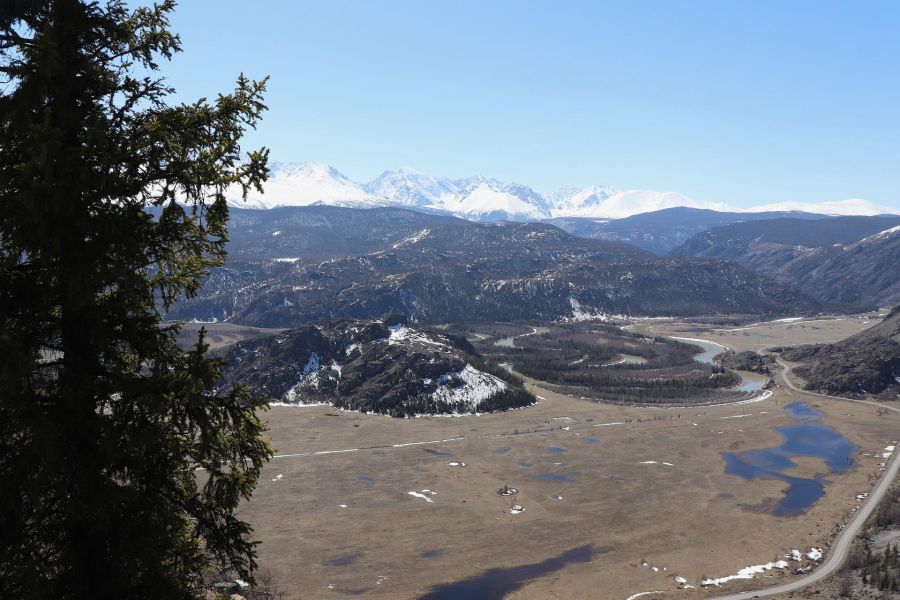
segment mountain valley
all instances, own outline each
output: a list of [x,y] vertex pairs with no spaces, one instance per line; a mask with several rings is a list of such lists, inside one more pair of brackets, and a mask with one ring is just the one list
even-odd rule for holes
[[670,252],[671,256],[688,256],[732,260],[775,279],[790,284],[823,303],[850,312],[897,304],[900,300],[900,227],[900,216],[887,216],[875,217],[851,216],[802,221],[792,218],[742,222],[713,228],[698,234]]

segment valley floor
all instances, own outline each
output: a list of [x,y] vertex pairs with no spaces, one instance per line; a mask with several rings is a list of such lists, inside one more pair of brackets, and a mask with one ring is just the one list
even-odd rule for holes
[[[456,418],[421,418],[409,420],[334,411],[328,407],[274,407],[266,414],[278,455],[267,467],[253,499],[242,509],[260,541],[260,562],[288,598],[582,598],[625,599],[642,592],[654,592],[640,598],[704,598],[786,579],[792,569],[771,569],[751,580],[735,580],[719,588],[698,588],[700,579],[731,576],[744,567],[778,561],[792,549],[827,548],[839,526],[860,506],[857,496],[870,490],[879,473],[883,450],[898,437],[900,414],[880,415],[875,407],[813,397],[780,385],[769,399],[750,404],[675,409],[608,406],[556,394],[530,384],[541,401],[535,406],[506,413]],[[837,429],[859,447],[856,467],[847,473],[827,476],[826,494],[803,516],[780,517],[744,507],[763,505],[781,497],[785,484],[776,480],[745,480],[725,473],[722,453],[775,446],[782,440],[772,428],[792,422],[783,406],[801,399],[825,414],[823,422]],[[775,339],[844,338],[847,321],[818,321],[813,324],[779,323],[724,333],[665,321],[665,333],[704,337],[741,350],[773,345]],[[823,461],[801,457],[789,474],[806,478],[827,471]],[[514,499],[496,493],[505,484],[519,490]],[[680,589],[677,576],[696,588]],[[512,504],[522,505],[524,512],[513,514]]]

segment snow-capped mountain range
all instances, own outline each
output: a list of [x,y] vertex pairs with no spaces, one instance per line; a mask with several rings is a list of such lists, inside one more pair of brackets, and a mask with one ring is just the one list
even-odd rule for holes
[[271,163],[269,180],[264,184],[264,195],[252,191],[245,202],[237,191],[229,194],[229,202],[236,207],[263,209],[284,206],[331,205],[349,207],[395,206],[450,214],[470,220],[481,221],[501,220],[530,221],[562,217],[579,217],[600,220],[621,218],[668,208],[683,207],[740,212],[795,211],[839,215],[872,215],[897,212],[861,199],[816,203],[785,202],[742,209],[733,208],[724,203],[697,201],[675,192],[660,192],[645,190],[618,190],[605,186],[560,189],[548,194],[542,194],[527,186],[478,176],[456,179],[435,177],[407,168],[384,172],[374,180],[361,184],[353,181],[329,165],[317,163]]

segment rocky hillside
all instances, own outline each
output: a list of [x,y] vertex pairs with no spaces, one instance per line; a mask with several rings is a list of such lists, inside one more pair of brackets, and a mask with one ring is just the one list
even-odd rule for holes
[[[179,304],[168,317],[175,319],[230,322],[267,327],[290,327],[311,321],[341,318],[373,319],[387,313],[401,314],[418,323],[442,323],[467,320],[552,320],[614,314],[651,315],[751,314],[756,315],[804,314],[819,310],[817,301],[732,262],[686,258],[660,258],[625,243],[575,237],[552,225],[507,223],[487,225],[396,209],[357,210],[323,207],[287,209],[283,220],[274,224],[243,213],[231,228],[232,258],[226,268],[215,270],[197,297]],[[266,216],[277,210],[253,212]]]
[[228,366],[225,377],[228,382],[240,382],[282,404],[297,405],[326,403],[342,409],[385,414],[397,417],[440,414],[464,414],[505,410],[532,404],[536,400],[509,373],[482,360],[464,338],[410,327],[401,320],[371,321],[342,320],[330,324],[308,325],[269,337],[241,342],[232,347],[225,356]]
[[785,359],[802,363],[793,370],[808,383],[806,388],[832,394],[857,396],[871,394],[895,400],[900,396],[900,305],[891,311],[880,323],[860,333],[833,344],[804,346],[785,350],[783,354]]
[[672,251],[672,256],[690,256],[732,260],[782,282],[793,285],[816,299],[837,309],[858,310],[900,303],[900,216],[880,216],[875,217],[841,217],[819,220],[778,219],[736,223],[700,233]]
[[739,222],[763,220],[788,217],[805,220],[817,220],[829,217],[819,214],[796,212],[763,212],[757,213],[717,211],[706,209],[683,207],[677,207],[634,215],[626,218],[599,221],[585,218],[567,217],[553,219],[549,222],[577,236],[629,243],[658,255],[665,255],[698,234],[712,228]]

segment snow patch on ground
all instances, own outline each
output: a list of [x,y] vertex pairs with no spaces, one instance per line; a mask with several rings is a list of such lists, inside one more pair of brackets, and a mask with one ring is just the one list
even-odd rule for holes
[[318,380],[319,374],[318,372],[321,367],[320,357],[317,353],[313,352],[301,372],[299,381],[285,393],[284,400],[286,404],[303,404],[301,396],[303,390],[309,388],[318,389]]
[[756,575],[772,569],[777,569],[781,570],[785,569],[788,565],[787,561],[781,560],[759,565],[752,565],[739,570],[737,574],[723,577],[706,579],[701,581],[701,586],[720,586],[721,584],[740,579],[752,579]]
[[[461,371],[451,374],[441,386],[432,393],[432,399],[439,403],[455,404],[462,403],[474,410],[480,402],[507,388],[507,383],[495,376],[480,371],[467,364]],[[463,383],[453,388],[448,384],[454,381]]]
[[590,312],[583,309],[579,301],[570,296],[569,301],[572,311],[572,316],[562,320],[567,321],[585,321],[594,320],[607,321],[611,319],[627,319],[627,316],[623,315],[608,315],[604,313],[596,312]]
[[415,244],[416,243],[427,237],[430,232],[430,229],[426,228],[392,245],[392,249],[397,249],[407,245]]
[[420,492],[412,491],[408,492],[408,495],[425,500],[428,503],[434,503],[431,497],[437,493],[433,491],[428,489],[424,489]]
[[645,595],[658,594],[665,593],[662,591],[645,591],[647,592],[642,592],[634,594],[625,599],[627,600],[634,600]]
[[889,237],[895,234],[900,234],[900,226],[895,226],[897,227],[890,228],[863,239],[861,242],[870,242]]
[[390,326],[390,335],[387,342],[392,345],[416,342],[429,345],[446,348],[446,344],[435,340],[429,336],[406,326],[398,324]]
[[[734,406],[755,403],[769,399],[773,394],[772,390],[763,390],[762,393],[747,399],[733,402],[719,403],[721,404],[704,405],[704,408],[711,408],[725,406]],[[759,414],[765,414],[764,410]]]

